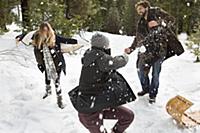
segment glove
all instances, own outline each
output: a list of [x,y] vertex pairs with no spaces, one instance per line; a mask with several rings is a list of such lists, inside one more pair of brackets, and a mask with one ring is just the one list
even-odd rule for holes
[[129,47],[130,48],[127,48],[123,51],[127,54],[131,54],[134,50]]
[[43,73],[45,70],[45,68],[43,67],[44,66],[39,64],[37,65],[39,70]]
[[128,55],[125,53],[123,55],[124,60],[125,58],[126,63],[128,63],[129,59]]

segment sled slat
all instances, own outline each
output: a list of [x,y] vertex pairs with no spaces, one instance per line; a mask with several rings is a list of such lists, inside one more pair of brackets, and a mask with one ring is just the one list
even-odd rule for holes
[[200,110],[199,112],[185,113],[182,118],[182,120],[183,124],[187,126],[187,127],[191,127],[195,126],[200,125]]
[[183,121],[182,120],[182,118],[181,120],[182,116],[186,110],[192,106],[193,104],[192,102],[188,100],[183,97],[178,95],[179,96],[177,96],[173,98],[167,103],[166,108],[167,112],[176,120],[179,122]]

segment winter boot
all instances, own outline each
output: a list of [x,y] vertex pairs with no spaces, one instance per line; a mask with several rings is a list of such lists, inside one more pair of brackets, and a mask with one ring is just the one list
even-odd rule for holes
[[44,96],[43,95],[43,99],[44,99],[50,95],[51,95],[52,91],[51,90],[51,86],[50,85],[46,85],[46,92]]
[[65,106],[64,105],[62,101],[62,95],[58,95],[57,98],[57,104],[59,108],[64,109]]
[[140,91],[142,92],[138,92],[138,96],[143,96],[149,93],[145,91]]
[[156,97],[149,97],[149,102],[150,104],[154,104],[156,101]]

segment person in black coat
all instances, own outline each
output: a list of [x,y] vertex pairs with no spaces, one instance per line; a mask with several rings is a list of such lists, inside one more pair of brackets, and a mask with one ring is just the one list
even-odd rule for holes
[[82,60],[82,69],[79,84],[80,85],[68,93],[73,105],[79,113],[79,118],[82,124],[92,133],[102,133],[106,131],[103,127],[103,119],[117,119],[118,121],[113,128],[113,133],[123,133],[125,130],[131,123],[133,121],[134,115],[132,111],[120,105],[122,105],[134,101],[136,98],[131,88],[127,82],[121,74],[116,70],[125,66],[128,61],[128,57],[126,54],[118,56],[112,57],[110,52],[109,45],[109,41],[106,37],[102,35],[97,33],[92,37],[91,41],[92,47],[86,51]]
[[[175,21],[174,17],[173,17],[163,10],[157,7],[150,7],[150,3],[148,1],[144,0],[139,2],[135,5],[138,13],[141,17],[138,23],[137,28],[136,36],[131,46],[130,47],[125,49],[126,54],[130,54],[137,48],[139,48],[137,64],[138,76],[140,80],[142,88],[142,91],[138,92],[138,96],[144,96],[145,94],[149,94],[149,103],[155,103],[156,101],[156,97],[158,93],[159,83],[159,77],[161,70],[161,66],[164,61],[169,58],[175,55],[181,55],[184,51],[184,50],[180,42],[177,38],[174,32],[174,25]],[[151,82],[148,75],[150,71],[150,68],[152,68],[152,77]]]
[[[66,66],[62,51],[61,50],[61,43],[70,44],[77,44],[77,40],[73,39],[67,38],[62,37],[55,34],[49,23],[46,22],[41,24],[39,30],[36,31],[32,38],[33,39],[32,43],[34,47],[34,52],[36,60],[37,61],[39,70],[43,73],[44,72],[45,72],[45,76],[46,92],[42,99],[44,99],[51,94],[51,79],[55,80],[54,81],[55,87],[56,88],[57,100],[58,105],[60,108],[64,108],[64,106],[62,102],[62,98],[60,84],[60,75],[62,71],[66,74]],[[49,51],[50,55],[49,59],[50,59],[49,63],[52,59],[52,68],[55,68],[54,73],[56,76],[55,78],[51,77],[52,73],[48,72],[51,71],[53,71],[49,69],[45,60],[49,60],[44,58],[44,47],[47,46],[47,50]]]

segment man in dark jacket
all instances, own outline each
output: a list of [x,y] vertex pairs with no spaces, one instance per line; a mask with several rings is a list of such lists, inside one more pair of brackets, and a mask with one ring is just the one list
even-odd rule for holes
[[[176,37],[175,33],[173,32],[174,28],[173,26],[174,26],[175,21],[173,17],[171,16],[166,12],[159,8],[155,7],[150,7],[150,3],[149,2],[144,0],[137,3],[135,6],[138,13],[141,17],[138,23],[137,29],[136,36],[133,43],[132,43],[131,47],[125,49],[126,54],[130,54],[137,48],[139,48],[138,58],[137,62],[138,74],[142,87],[142,91],[138,93],[138,96],[142,96],[149,93],[149,100],[150,104],[155,102],[158,91],[159,85],[159,77],[161,70],[161,66],[163,62],[163,61],[172,56],[177,55],[181,55],[184,51],[184,50],[181,44]],[[152,67],[152,78],[151,83],[148,75],[151,67]]]
[[113,128],[113,133],[123,133],[129,126],[133,120],[134,116],[133,112],[125,107],[121,106],[122,105],[135,100],[136,98],[132,90],[126,81],[121,74],[119,74],[116,70],[126,65],[128,61],[128,56],[124,55],[112,57],[110,54],[109,43],[108,39],[104,36],[100,34],[95,34],[92,38],[91,42],[92,48],[86,51],[82,60],[82,64],[83,64],[81,73],[79,86],[72,90],[69,94],[72,103],[79,113],[79,118],[82,124],[92,133],[102,133],[106,132],[103,126],[103,119],[117,119],[118,121]]

